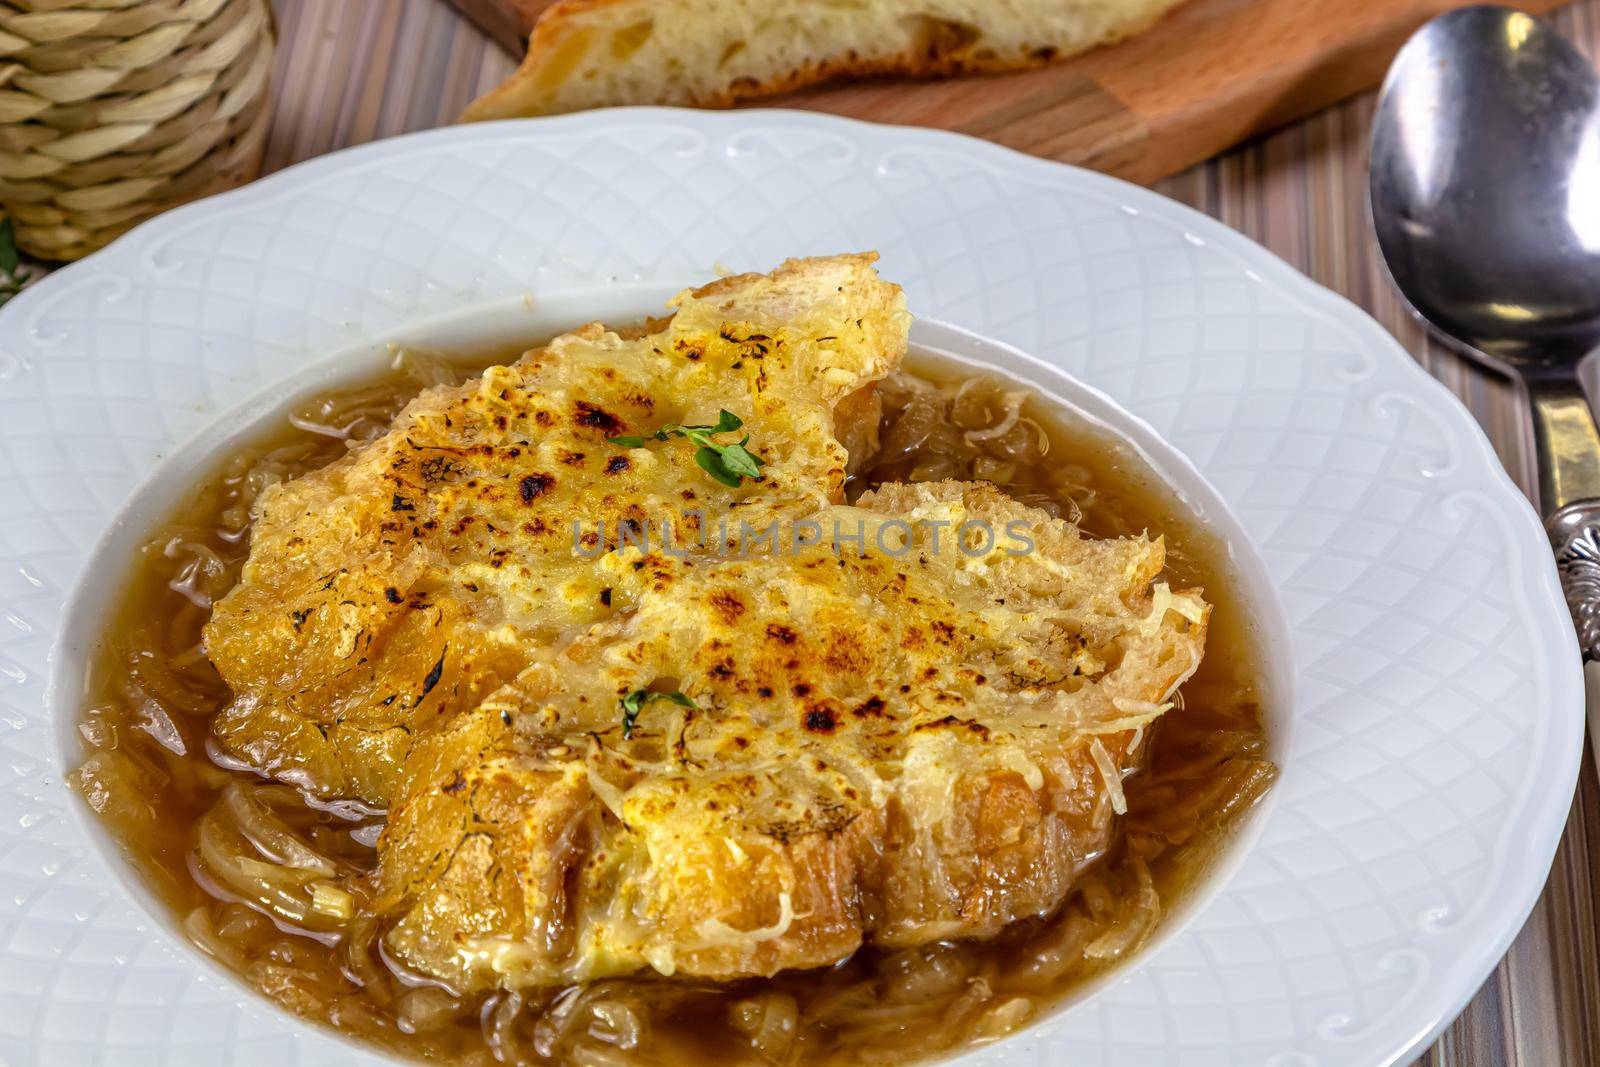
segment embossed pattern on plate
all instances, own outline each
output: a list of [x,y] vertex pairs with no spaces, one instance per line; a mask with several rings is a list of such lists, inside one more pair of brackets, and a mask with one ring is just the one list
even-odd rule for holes
[[123,892],[90,840],[62,783],[65,730],[46,713],[50,677],[64,602],[92,545],[151,466],[226,410],[344,344],[484,300],[620,281],[689,283],[718,265],[762,269],[787,256],[877,247],[885,274],[906,286],[914,309],[1022,348],[1105,390],[1185,452],[1229,501],[1278,581],[1290,618],[1299,697],[1293,746],[1270,821],[1239,874],[1190,927],[1121,982],[1024,1036],[971,1056],[970,1064],[1384,1064],[1412,1055],[1468,998],[1520,927],[1542,884],[1567,809],[1581,746],[1582,696],[1576,649],[1541,528],[1465,412],[1367,317],[1219,224],[1143,190],[957,137],[774,112],[623,111],[436,131],[340,153],[163,217],[22,295],[0,317],[0,998],[0,1061],[9,1064],[354,1064],[378,1059],[241,993]]

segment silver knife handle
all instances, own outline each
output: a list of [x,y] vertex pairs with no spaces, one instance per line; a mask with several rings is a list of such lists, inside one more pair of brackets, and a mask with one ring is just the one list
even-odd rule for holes
[[1579,500],[1560,508],[1545,521],[1555,550],[1558,572],[1568,606],[1575,624],[1581,650],[1585,661],[1600,661],[1600,499]]

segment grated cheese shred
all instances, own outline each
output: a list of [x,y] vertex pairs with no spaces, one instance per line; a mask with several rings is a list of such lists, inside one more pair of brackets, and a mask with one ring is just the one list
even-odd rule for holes
[[1121,777],[1113,760],[1099,737],[1097,736],[1091,740],[1089,748],[1090,754],[1101,774],[1113,811],[1120,816],[1126,814],[1128,809],[1126,799],[1121,782]]
[[727,924],[716,918],[709,918],[699,924],[697,931],[704,944],[697,947],[708,948],[754,944],[775,940],[786,934],[796,918],[790,893],[782,890],[779,895],[780,914],[778,920],[769,926],[750,930],[741,930]]
[[1152,608],[1140,627],[1145,635],[1155,634],[1160,628],[1168,610],[1174,611],[1192,624],[1199,625],[1204,619],[1205,605],[1195,594],[1174,594],[1166,582],[1155,584],[1152,596]]

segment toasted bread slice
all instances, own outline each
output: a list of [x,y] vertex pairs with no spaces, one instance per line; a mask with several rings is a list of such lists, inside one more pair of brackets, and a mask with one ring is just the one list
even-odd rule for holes
[[[987,937],[1016,919],[1050,913],[1112,839],[1123,777],[1139,763],[1141,736],[1201,661],[1209,609],[1197,593],[1160,585],[1164,544],[1143,536],[1099,541],[982,483],[891,485],[812,516],[824,528],[915,531],[905,551],[855,553],[844,543],[713,561],[626,550],[599,561],[618,613],[542,655],[515,681],[417,746],[393,798],[381,849],[377,909],[397,917],[386,944],[407,965],[459,989],[547,986],[654,969],[663,974],[729,979],[832,964],[866,943],[905,948],[948,937]],[[663,678],[692,697],[693,707],[653,702],[629,730],[620,722],[617,695]],[[993,544],[955,543],[962,527],[999,533]]]
[[[391,431],[323,470],[263,491],[256,507],[250,556],[238,586],[217,604],[206,630],[208,653],[235,695],[213,724],[224,750],[259,770],[321,794],[383,805],[406,752],[426,731],[475,705],[526,665],[530,650],[565,630],[614,613],[594,561],[574,551],[574,527],[615,540],[621,523],[696,508],[712,516],[734,511],[756,527],[842,499],[847,457],[836,435],[860,435],[848,423],[876,416],[854,393],[895,369],[905,352],[909,320],[900,289],[877,278],[871,254],[790,261],[771,274],[728,277],[675,298],[676,314],[628,337],[592,324],[464,384],[426,390],[398,416]],[[645,435],[668,423],[713,424],[724,407],[743,418],[767,477],[729,488],[701,470],[687,441],[629,450],[607,441],[613,435]],[[848,399],[843,420],[833,411]]]
[[893,75],[924,77],[1026,68],[1120,39],[1141,31],[1183,0],[560,0],[542,14],[532,35],[526,59],[512,78],[473,104],[464,118],[478,120],[559,113],[627,104],[725,106],[842,77]]

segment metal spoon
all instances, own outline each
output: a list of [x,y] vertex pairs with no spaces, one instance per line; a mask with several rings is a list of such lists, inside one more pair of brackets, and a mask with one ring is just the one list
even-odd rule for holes
[[1520,11],[1480,5],[1444,14],[1424,26],[1402,49],[1385,82],[1373,130],[1370,173],[1371,213],[1382,252],[1398,290],[1427,324],[1469,356],[1522,381],[1531,400],[1541,503],[1585,660],[1600,661],[1600,434],[1576,375],[1580,364],[1600,343],[1600,79],[1581,54],[1549,25]]

